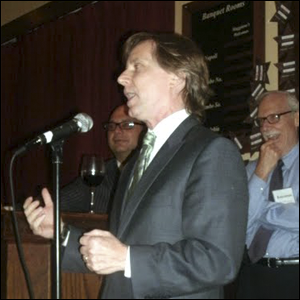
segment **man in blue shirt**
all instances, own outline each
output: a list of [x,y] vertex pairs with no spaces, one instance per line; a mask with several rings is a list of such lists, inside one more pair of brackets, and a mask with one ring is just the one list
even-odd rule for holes
[[[250,200],[246,241],[250,260],[241,270],[237,298],[242,299],[299,299],[299,135],[298,131],[299,125],[299,102],[294,96],[286,92],[276,91],[262,94],[258,100],[258,116],[255,121],[256,125],[260,127],[265,143],[261,146],[259,159],[248,164],[247,170],[249,185]],[[281,188],[272,188],[274,181],[276,169],[280,163]]]

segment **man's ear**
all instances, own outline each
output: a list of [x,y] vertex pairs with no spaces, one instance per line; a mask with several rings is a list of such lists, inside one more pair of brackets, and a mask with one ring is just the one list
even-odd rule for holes
[[299,127],[299,111],[295,113],[295,123],[296,127]]
[[178,74],[171,74],[170,85],[171,88],[178,88],[181,90],[183,89],[185,85],[186,75],[182,72]]

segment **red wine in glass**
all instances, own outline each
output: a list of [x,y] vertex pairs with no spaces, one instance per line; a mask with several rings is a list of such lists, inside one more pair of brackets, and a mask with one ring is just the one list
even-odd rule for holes
[[96,175],[92,175],[87,173],[83,173],[82,177],[85,184],[89,186],[90,187],[96,187],[101,184],[104,178],[104,173],[103,173]]
[[85,184],[89,186],[90,188],[91,197],[90,202],[90,212],[94,214],[94,206],[95,188],[102,183],[103,178],[104,180],[105,170],[105,165],[104,160],[102,157],[95,155],[85,155],[82,157],[81,170],[81,176]]

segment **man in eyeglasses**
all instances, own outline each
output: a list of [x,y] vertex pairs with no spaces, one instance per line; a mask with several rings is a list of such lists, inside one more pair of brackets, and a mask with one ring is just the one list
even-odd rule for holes
[[132,151],[136,149],[138,145],[142,131],[146,129],[144,123],[140,122],[133,118],[128,115],[128,107],[125,105],[121,105],[116,108],[111,115],[109,121],[103,124],[103,128],[107,131],[107,138],[109,147],[114,155],[119,167],[122,168],[127,161]]
[[247,244],[249,259],[248,263],[241,269],[237,299],[299,299],[299,135],[298,131],[299,125],[299,102],[294,96],[286,92],[276,91],[262,94],[258,100],[258,116],[254,123],[259,126],[265,142],[261,147],[259,159],[247,165],[249,184],[250,202],[247,235]]
[[[114,158],[106,162],[106,172],[105,177],[100,186],[96,187],[95,192],[94,212],[99,213],[109,213],[120,173],[120,171],[124,166],[131,154],[138,146],[140,138],[142,138],[143,132],[146,128],[144,123],[138,121],[128,115],[128,109],[126,105],[121,105],[114,109],[108,121],[103,124],[103,128],[107,131],[107,137],[108,145],[114,156]],[[85,212],[89,211],[89,202],[90,194],[89,187],[84,184],[82,178],[78,177],[72,182],[64,187],[61,191],[61,211],[78,212]]]

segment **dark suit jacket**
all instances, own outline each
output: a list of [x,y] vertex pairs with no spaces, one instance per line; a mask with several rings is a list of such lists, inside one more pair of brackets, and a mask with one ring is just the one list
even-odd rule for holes
[[191,116],[182,123],[169,138],[150,164],[130,198],[124,201],[135,163],[134,159],[128,163],[122,172],[116,193],[111,214],[111,232],[125,244],[130,245],[131,279],[125,278],[122,271],[107,276],[102,292],[102,298],[199,298],[203,299],[223,297],[223,286],[234,279],[240,266],[245,242],[248,202],[247,178],[241,157],[235,145],[227,139],[218,136],[201,126],[195,118]]
[[[115,159],[110,159],[105,163],[106,171],[105,176],[101,184],[95,188],[95,196],[94,211],[97,213],[109,213],[119,177],[120,172]],[[88,212],[90,208],[90,201],[91,197],[89,188],[83,181],[81,177],[79,177],[61,189],[61,210],[69,212]]]

